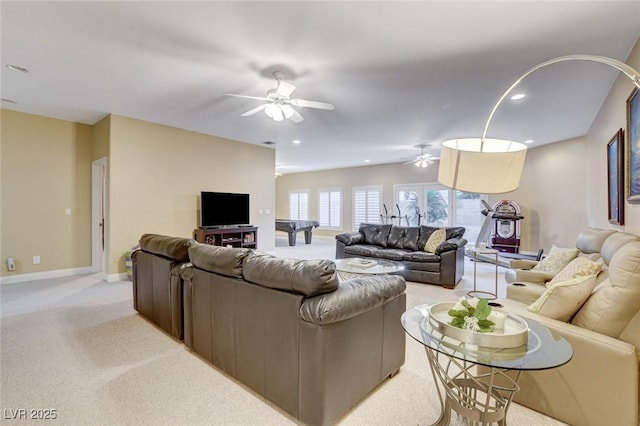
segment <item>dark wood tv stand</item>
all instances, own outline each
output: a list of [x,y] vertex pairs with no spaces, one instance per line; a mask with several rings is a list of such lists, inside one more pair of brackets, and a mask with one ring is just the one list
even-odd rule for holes
[[257,248],[257,227],[249,226],[242,227],[228,227],[209,229],[205,229],[199,228],[194,230],[194,239],[201,243],[219,246],[226,246],[252,248]]

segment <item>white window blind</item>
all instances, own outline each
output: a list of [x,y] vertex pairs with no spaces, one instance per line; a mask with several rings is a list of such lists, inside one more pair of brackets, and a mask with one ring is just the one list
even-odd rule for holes
[[289,191],[289,219],[294,220],[308,220],[309,200],[309,193],[306,189],[301,191]]
[[353,187],[353,219],[352,230],[357,231],[359,228],[361,223],[380,223],[381,208],[382,200],[382,189],[378,186],[372,187]]
[[321,227],[341,228],[342,204],[342,191],[339,189],[319,189],[319,201],[318,205],[319,210],[318,219]]

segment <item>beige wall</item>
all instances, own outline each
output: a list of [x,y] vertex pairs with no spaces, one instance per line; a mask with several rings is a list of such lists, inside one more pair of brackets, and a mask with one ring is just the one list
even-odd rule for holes
[[[1,109],[0,113],[2,146],[1,151],[2,172],[1,193],[2,201],[1,276],[77,268],[90,266],[91,259],[90,212],[90,181],[92,150],[92,131],[91,126]],[[6,259],[9,255],[16,259],[16,272],[7,272]],[[33,256],[40,256],[42,262],[37,265],[32,264]],[[66,215],[66,209],[70,209],[71,215]]]
[[[625,193],[625,226],[616,226],[608,223],[608,213],[606,201],[608,197],[607,186],[607,176],[606,149],[607,145],[617,130],[621,128],[625,130],[625,139],[627,134],[626,119],[626,101],[634,89],[632,81],[624,75],[620,75],[602,106],[591,127],[587,136],[587,163],[589,171],[586,177],[588,190],[587,195],[587,207],[589,211],[589,223],[595,226],[604,227],[609,227],[635,233],[640,235],[640,204],[628,204]],[[640,41],[638,41],[632,50],[626,63],[640,71]]]
[[[258,248],[267,251],[274,250],[275,188],[275,150],[265,147],[246,144],[119,116],[108,116],[91,126],[0,109],[2,145],[2,246],[2,276],[91,267],[91,162],[107,156],[106,263],[105,272],[110,275],[125,272],[124,252],[136,244],[141,234],[148,232],[178,236],[191,237],[198,222],[198,198],[201,190],[239,192],[250,193],[252,223],[259,227]],[[17,270],[9,274],[6,267],[6,256],[16,257]],[[41,265],[31,265],[33,255],[41,255]],[[271,214],[258,214],[259,210],[270,210]],[[71,209],[71,216],[64,215],[67,208]]]
[[548,253],[553,244],[562,247],[574,247],[577,234],[588,224],[588,215],[585,202],[586,192],[585,176],[587,172],[585,168],[586,144],[585,137],[550,144],[528,150],[519,188],[515,191],[506,194],[489,196],[490,205],[502,199],[514,199],[519,205],[524,218],[521,222],[521,239],[522,249],[526,251],[536,251],[541,248]]
[[[124,272],[124,260],[123,253],[135,244],[143,233],[158,233],[176,236],[191,237],[198,222],[198,206],[200,191],[219,191],[249,193],[252,224],[259,227],[258,238],[258,249],[266,251],[275,249],[274,223],[275,215],[275,153],[273,149],[224,139],[124,117],[112,115],[110,133],[108,232],[110,243],[108,273]],[[259,209],[270,210],[271,214],[259,214]]]

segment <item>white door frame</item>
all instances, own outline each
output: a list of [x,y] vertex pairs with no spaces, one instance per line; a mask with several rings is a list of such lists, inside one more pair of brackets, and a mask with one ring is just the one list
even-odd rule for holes
[[105,239],[105,220],[106,192],[107,158],[104,157],[92,162],[92,188],[91,197],[92,207],[91,211],[92,223],[91,227],[92,243],[92,273],[103,272],[106,262]]

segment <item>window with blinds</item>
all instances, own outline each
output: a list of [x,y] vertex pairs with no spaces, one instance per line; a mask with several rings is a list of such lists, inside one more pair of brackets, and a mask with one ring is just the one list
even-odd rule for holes
[[352,230],[356,232],[359,228],[361,223],[380,223],[381,208],[382,202],[382,186],[368,186],[366,187],[353,187],[353,219]]
[[341,221],[342,213],[342,189],[319,189],[318,191],[319,195],[318,208],[319,209],[318,216],[320,227],[341,229],[342,225]]
[[309,220],[308,210],[309,211],[309,190],[290,190],[289,193],[289,219],[294,220]]

